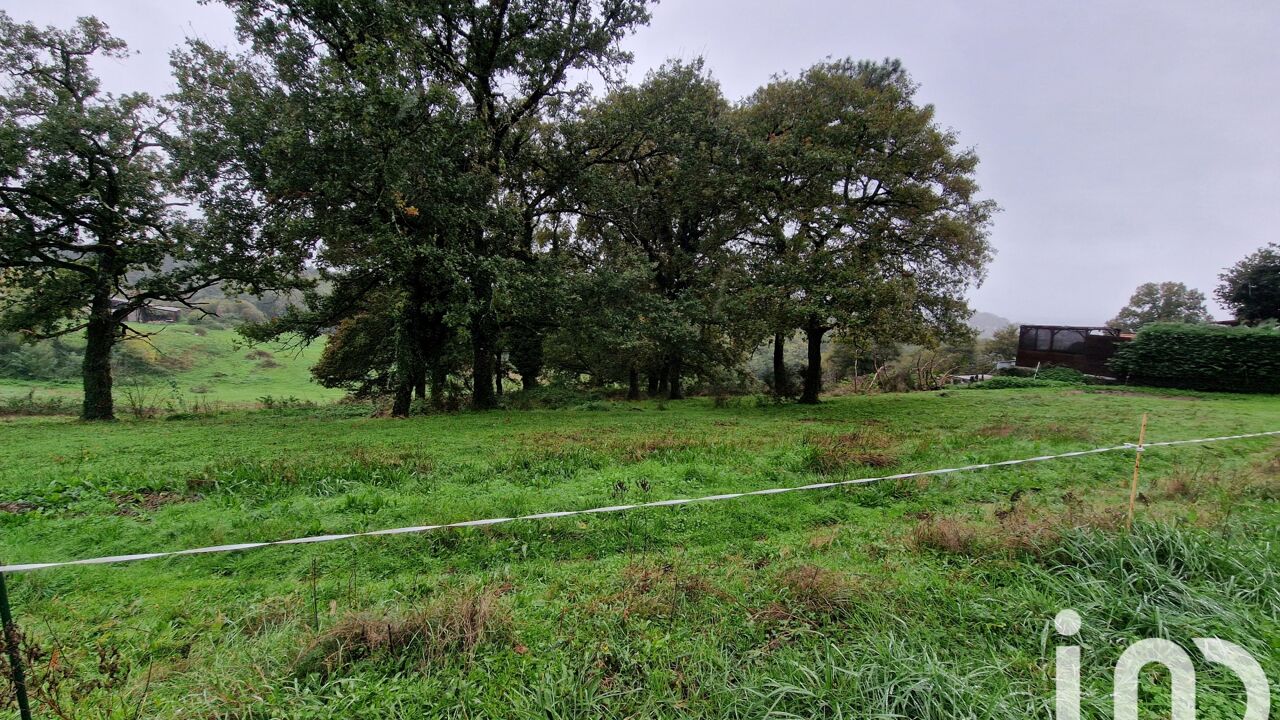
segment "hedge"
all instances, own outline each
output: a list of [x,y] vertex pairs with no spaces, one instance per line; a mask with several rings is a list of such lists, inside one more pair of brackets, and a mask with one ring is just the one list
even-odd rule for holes
[[1129,383],[1200,390],[1280,393],[1280,330],[1275,327],[1234,327],[1206,324],[1162,324],[1144,326],[1132,341],[1119,346],[1109,364],[1118,377]]

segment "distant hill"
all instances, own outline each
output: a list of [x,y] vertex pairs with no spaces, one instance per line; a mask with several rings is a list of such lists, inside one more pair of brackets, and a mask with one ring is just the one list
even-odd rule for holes
[[992,313],[982,312],[976,312],[968,323],[971,327],[979,331],[979,336],[983,338],[991,338],[995,331],[1008,325],[1017,323],[1001,316]]
[[[118,404],[124,405],[124,392],[133,385],[144,384],[154,389],[161,401],[176,403],[179,397],[189,403],[197,400],[229,406],[253,405],[263,396],[320,402],[341,399],[344,391],[325,388],[312,381],[309,371],[324,348],[320,341],[299,350],[285,349],[271,344],[250,348],[233,329],[202,326],[182,322],[171,324],[134,324],[137,329],[155,334],[145,340],[133,338],[121,342],[115,357]],[[79,360],[82,354],[83,337],[69,336],[56,345],[48,341],[32,346],[8,342],[0,335],[0,398],[38,390],[40,395],[51,394],[78,398],[80,394]]]

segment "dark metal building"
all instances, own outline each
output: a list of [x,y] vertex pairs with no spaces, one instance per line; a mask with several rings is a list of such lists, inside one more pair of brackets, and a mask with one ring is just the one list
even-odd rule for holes
[[1034,325],[1021,325],[1016,365],[1024,367],[1035,367],[1039,365],[1053,365],[1070,367],[1090,375],[1112,376],[1106,364],[1114,353],[1117,345],[1132,339],[1134,334],[1108,327]]

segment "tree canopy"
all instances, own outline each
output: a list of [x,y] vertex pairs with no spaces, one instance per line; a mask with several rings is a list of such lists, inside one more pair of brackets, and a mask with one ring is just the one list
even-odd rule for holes
[[1158,322],[1189,323],[1212,321],[1205,304],[1205,297],[1202,292],[1188,288],[1181,282],[1164,282],[1160,283],[1145,283],[1139,286],[1131,297],[1128,304],[1109,322],[1109,326],[1128,331],[1135,331],[1145,325]]
[[[545,380],[626,387],[627,394],[680,398],[688,391],[744,383],[751,353],[773,338],[776,393],[792,393],[784,344],[800,332],[806,349],[801,400],[818,402],[824,349],[835,334],[851,358],[882,357],[894,343],[968,342],[966,290],[980,282],[992,252],[986,238],[995,205],[978,192],[975,155],[939,124],[899,61],[833,60],[772,81],[744,100],[729,99],[701,60],[667,62],[634,84],[623,84],[621,38],[648,19],[647,0],[374,1],[240,0],[231,3],[243,48],[231,51],[192,40],[172,56],[178,91],[163,103],[141,95],[100,94],[86,58],[124,48],[92,19],[67,32],[6,23],[6,67],[20,68],[5,100],[3,252],[7,326],[43,335],[88,328],[98,369],[84,373],[96,407],[109,398],[109,353],[130,312],[155,299],[197,305],[196,292],[278,287],[304,290],[279,316],[241,328],[250,341],[324,342],[327,348],[312,374],[325,385],[389,399],[392,414],[408,415],[415,400],[449,408],[465,395],[476,408],[492,407],[514,379],[530,392]],[[598,94],[587,78],[606,80]]]
[[1270,243],[1237,263],[1219,276],[1221,283],[1214,293],[1222,304],[1234,312],[1238,321],[1253,322],[1280,318],[1280,243]]
[[219,283],[254,291],[285,286],[302,268],[292,246],[231,233],[183,210],[188,204],[172,176],[172,109],[141,92],[117,96],[103,92],[90,64],[94,58],[127,58],[127,46],[96,19],[83,18],[69,31],[17,23],[0,11],[0,70],[5,80],[0,96],[0,270],[0,326],[35,340],[84,330],[88,341],[83,364],[85,420],[113,418],[111,352],[119,336],[131,330],[127,318],[153,301],[189,305],[193,294]]

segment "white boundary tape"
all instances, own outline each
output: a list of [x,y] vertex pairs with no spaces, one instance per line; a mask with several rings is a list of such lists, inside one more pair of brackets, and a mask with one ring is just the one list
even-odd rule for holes
[[581,510],[561,511],[502,518],[493,518],[433,525],[405,527],[353,533],[323,535],[273,541],[241,543],[181,550],[101,557],[58,562],[31,563],[0,566],[0,574],[12,574],[65,566],[121,563],[169,557],[240,551],[272,546],[312,544],[364,537],[375,537],[419,533],[443,529],[485,526],[512,522],[561,518],[583,515],[613,513],[639,509],[665,507],[784,493],[872,483],[880,481],[939,475],[1132,449],[1141,452],[1146,448],[1217,442],[1230,440],[1280,435],[1279,430],[1208,438],[1148,443],[1141,446],[1130,443],[1114,446],[973,465],[830,482],[815,483],[802,486],[771,488],[745,492],[602,507]]

